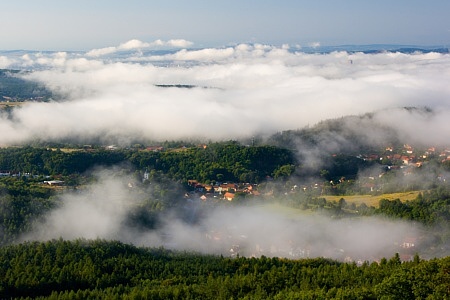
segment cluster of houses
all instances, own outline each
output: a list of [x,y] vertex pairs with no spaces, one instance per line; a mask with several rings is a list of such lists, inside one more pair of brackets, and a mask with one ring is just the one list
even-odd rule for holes
[[258,190],[256,184],[244,183],[217,183],[213,185],[211,184],[203,184],[195,180],[188,180],[188,185],[192,188],[192,192],[200,195],[200,199],[204,201],[210,198],[221,198],[225,200],[232,201],[235,197],[238,192],[244,195],[248,195],[259,196],[260,194]]
[[20,172],[16,172],[10,171],[0,170],[0,177],[32,177],[36,178],[39,176],[37,175],[32,175],[31,173],[25,172],[24,173]]
[[40,102],[45,100],[46,98],[41,96],[37,97],[33,97],[26,99],[25,99],[14,97],[4,96],[4,95],[0,98],[0,102],[4,102],[8,103],[13,102],[18,102],[33,101]]
[[[404,176],[408,176],[414,173],[414,170],[421,167],[431,160],[436,160],[443,163],[450,161],[450,149],[446,148],[439,151],[434,147],[430,147],[425,150],[419,151],[415,150],[412,146],[405,144],[402,148],[396,149],[392,147],[386,147],[385,152],[381,154],[360,155],[359,158],[369,161],[378,161],[384,166],[386,170],[399,170]],[[374,183],[375,177],[367,177],[362,187],[367,189],[367,191],[372,192],[377,188]],[[444,182],[446,180],[444,176],[439,176],[437,179]],[[382,177],[386,172],[380,172],[377,177]]]
[[[27,177],[38,178],[41,176],[39,175],[34,175],[30,173],[26,172],[22,173],[23,172],[16,172],[0,170],[0,177]],[[64,185],[64,181],[58,180],[46,180],[42,182],[44,185],[53,186],[62,186]],[[50,178],[50,176],[45,176],[46,179]]]
[[436,151],[436,147],[430,147],[424,151],[419,153],[411,146],[405,143],[401,149],[394,149],[392,146],[386,147],[384,155],[373,154],[361,156],[363,159],[371,161],[379,160],[382,161],[385,159],[392,163],[391,167],[411,166],[420,167],[422,166],[422,164],[431,158],[439,158],[441,162],[450,161],[450,149],[446,148],[440,151]]

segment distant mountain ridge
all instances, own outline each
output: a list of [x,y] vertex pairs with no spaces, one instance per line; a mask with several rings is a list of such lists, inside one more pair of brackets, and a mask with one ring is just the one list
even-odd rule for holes
[[[381,44],[369,44],[367,45],[351,45],[319,46],[315,47],[309,46],[294,47],[290,48],[290,52],[321,53],[329,53],[337,51],[360,52],[370,54],[388,52],[398,52],[408,54],[417,52],[424,53],[436,52],[437,53],[450,53],[449,49],[449,45],[434,45],[430,46],[420,45]],[[90,51],[75,51],[47,50],[43,51],[35,50],[25,50],[21,49],[13,50],[0,50],[0,55],[19,57],[26,54],[40,53],[49,55],[60,52],[64,52],[74,56],[82,56],[88,53]],[[161,56],[178,52],[181,49],[140,49],[141,55],[146,56]],[[134,49],[132,50],[123,50],[100,56],[103,57],[122,57],[136,52],[138,50]],[[192,51],[213,48],[219,48],[235,47],[233,46],[224,46],[220,47],[212,47],[186,48]]]
[[384,44],[372,44],[368,45],[347,45],[329,46],[311,47],[307,47],[301,48],[301,52],[316,53],[329,53],[337,51],[344,51],[352,53],[359,52],[370,54],[389,52],[395,53],[396,52],[408,54],[417,53],[429,53],[433,52],[438,53],[449,53],[449,49],[448,46],[430,46],[408,45]]

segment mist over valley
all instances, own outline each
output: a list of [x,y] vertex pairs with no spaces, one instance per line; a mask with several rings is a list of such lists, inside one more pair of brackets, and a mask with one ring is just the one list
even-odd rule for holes
[[[413,51],[342,49],[315,51],[287,45],[239,44],[221,48],[189,48],[191,42],[184,40],[157,41],[150,43],[132,40],[119,45],[82,52],[41,52],[13,51],[0,53],[2,111],[0,117],[3,188],[6,194],[12,192],[10,177],[36,178],[33,184],[40,191],[44,182],[62,182],[64,186],[54,188],[31,210],[21,234],[2,229],[4,243],[78,238],[116,240],[141,246],[156,247],[230,256],[273,256],[293,258],[326,257],[343,261],[376,261],[399,252],[409,261],[416,253],[428,258],[447,256],[450,248],[444,214],[431,217],[389,215],[391,205],[399,205],[409,213],[414,202],[384,202],[374,206],[345,202],[346,193],[355,195],[418,191],[421,197],[434,197],[433,190],[438,187],[447,188],[450,131],[448,127],[450,62],[448,51],[417,48]],[[224,183],[237,184],[235,189],[215,191]],[[325,201],[325,195],[342,196],[343,201]],[[10,211],[13,206],[4,199],[2,211]],[[148,50],[160,46],[173,47],[169,50]],[[204,190],[188,184],[195,179]],[[235,199],[227,202],[225,192],[230,192]],[[15,164],[13,157],[24,162]],[[241,159],[232,156],[238,152]]]

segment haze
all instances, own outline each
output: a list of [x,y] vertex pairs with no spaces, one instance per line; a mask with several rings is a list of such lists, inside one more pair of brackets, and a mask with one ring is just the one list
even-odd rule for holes
[[[293,210],[288,213],[275,205],[237,206],[220,205],[213,209],[205,209],[199,198],[186,202],[181,212],[161,213],[158,228],[148,229],[131,226],[127,221],[131,214],[143,204],[142,199],[133,189],[127,188],[127,177],[117,176],[117,169],[112,170],[100,170],[95,173],[97,183],[85,190],[61,195],[58,207],[42,217],[41,222],[35,222],[31,232],[23,236],[22,240],[74,239],[78,238],[119,240],[140,246],[163,247],[170,249],[196,251],[202,253],[229,255],[261,256],[262,255],[295,258],[318,257],[327,257],[343,260],[347,258],[357,261],[371,261],[386,257],[391,257],[405,238],[420,236],[420,225],[399,221],[385,220],[375,217],[332,219],[324,215],[303,213]],[[188,217],[195,216],[195,222]]]

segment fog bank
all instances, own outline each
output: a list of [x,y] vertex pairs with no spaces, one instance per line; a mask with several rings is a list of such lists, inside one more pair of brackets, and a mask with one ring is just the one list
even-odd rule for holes
[[[145,52],[143,48],[158,44],[185,46],[190,44],[186,40],[147,43],[133,40],[117,46],[80,53],[33,53],[12,57],[1,56],[1,67],[14,67],[36,70],[24,77],[41,83],[54,92],[62,96],[62,102],[28,103],[13,111],[11,116],[0,115],[0,145],[24,143],[34,139],[49,140],[73,139],[83,141],[100,137],[106,140],[172,139],[201,138],[216,140],[248,137],[257,134],[269,134],[316,124],[321,120],[381,111],[373,121],[392,127],[401,135],[431,142],[450,139],[450,130],[445,125],[450,116],[449,103],[450,55],[437,53],[381,53],[373,54],[338,52],[315,54],[294,51],[287,45],[280,47],[244,44],[226,48],[192,49]],[[427,117],[388,109],[406,107],[428,107],[437,113]]]
[[[132,225],[129,221],[130,215],[140,209],[145,214],[142,195],[138,196],[135,190],[128,187],[125,180],[117,176],[112,170],[96,173],[97,182],[85,190],[61,195],[59,206],[43,217],[41,221],[35,224],[32,232],[23,237],[23,240],[73,239],[79,238],[96,239],[115,239],[140,246],[163,247],[179,250],[186,250],[225,255],[264,256],[274,256],[294,258],[315,257],[328,257],[343,260],[376,260],[382,257],[390,257],[401,250],[400,246],[407,239],[420,237],[420,227],[411,223],[385,220],[373,217],[334,219],[315,213],[300,212],[294,209],[290,210],[277,205],[237,206],[221,205],[208,209],[198,200],[184,200],[181,211],[168,211],[159,215],[158,225],[153,228]],[[191,221],[190,216],[195,216],[195,222]]]

